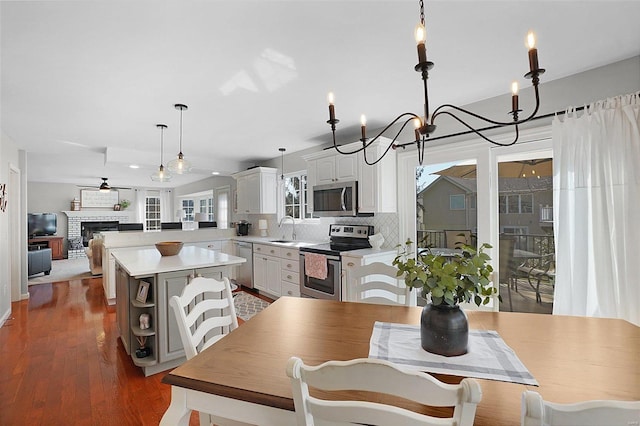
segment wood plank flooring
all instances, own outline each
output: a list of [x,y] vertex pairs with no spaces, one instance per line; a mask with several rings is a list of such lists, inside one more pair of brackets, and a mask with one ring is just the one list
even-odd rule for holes
[[[0,425],[157,425],[170,402],[170,387],[160,382],[165,372],[145,378],[140,369],[134,366],[118,339],[114,307],[107,307],[104,301],[101,278],[93,278],[29,286],[30,299],[12,304],[12,315],[0,330]],[[197,413],[193,412],[190,424],[199,425]]]

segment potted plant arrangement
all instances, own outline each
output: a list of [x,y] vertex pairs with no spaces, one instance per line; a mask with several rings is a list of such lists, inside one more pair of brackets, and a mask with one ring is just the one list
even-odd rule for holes
[[122,199],[119,204],[120,204],[122,210],[124,210],[131,205],[130,201],[126,199]]
[[490,278],[493,268],[488,262],[492,259],[483,251],[492,246],[483,243],[477,250],[472,246],[460,245],[460,252],[450,256],[434,255],[428,247],[414,257],[412,240],[407,240],[404,246],[398,244],[399,252],[392,264],[398,268],[398,276],[404,275],[404,280],[407,286],[421,290],[421,297],[431,301],[423,309],[421,317],[421,345],[426,351],[447,356],[457,356],[467,352],[468,336],[468,323],[466,315],[458,303],[473,301],[477,306],[486,305],[497,291],[491,284]]

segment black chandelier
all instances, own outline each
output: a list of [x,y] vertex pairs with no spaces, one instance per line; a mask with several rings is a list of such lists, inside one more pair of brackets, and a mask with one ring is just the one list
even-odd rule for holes
[[[341,150],[336,142],[335,134],[336,124],[340,121],[335,118],[334,94],[330,92],[328,96],[329,108],[329,118],[327,122],[331,127],[333,138],[333,145],[338,153],[348,155],[363,151],[365,164],[373,165],[381,161],[390,149],[409,145],[416,144],[418,153],[419,165],[423,163],[426,140],[436,130],[435,119],[441,115],[448,115],[470,130],[459,134],[474,133],[490,143],[501,146],[507,146],[515,144],[519,137],[519,125],[533,119],[537,113],[540,105],[539,90],[538,92],[539,77],[546,70],[539,68],[534,34],[530,31],[527,36],[528,52],[530,71],[523,76],[527,79],[531,79],[535,94],[535,107],[533,111],[527,118],[519,119],[520,112],[518,98],[518,82],[512,82],[512,104],[509,113],[512,117],[512,121],[504,122],[493,120],[451,104],[444,104],[436,108],[430,115],[427,82],[429,71],[434,67],[434,63],[427,60],[426,49],[426,32],[423,0],[419,0],[420,12],[420,22],[416,27],[415,33],[419,63],[413,68],[422,75],[424,91],[424,117],[410,112],[404,113],[398,116],[372,139],[366,138],[366,122],[365,115],[361,116],[361,136],[362,147],[349,152]],[[389,145],[379,158],[374,161],[368,161],[365,149],[372,144],[393,126],[401,120],[405,120]],[[501,143],[487,137],[481,132],[505,126],[513,126],[515,130],[515,137],[511,142]],[[415,129],[415,141],[404,144],[396,144],[398,137],[410,121],[414,121]],[[456,113],[462,113],[491,124],[491,126],[480,129],[476,129],[459,117]]]

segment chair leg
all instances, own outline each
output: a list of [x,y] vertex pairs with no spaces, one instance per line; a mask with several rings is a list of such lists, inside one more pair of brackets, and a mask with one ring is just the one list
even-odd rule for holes
[[510,306],[510,311],[513,312],[512,298],[511,295],[511,280],[512,279],[508,278],[506,284],[508,285],[506,285],[508,293],[508,297]]

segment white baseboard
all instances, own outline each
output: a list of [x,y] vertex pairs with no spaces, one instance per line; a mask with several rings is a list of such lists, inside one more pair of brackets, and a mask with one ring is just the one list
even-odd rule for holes
[[0,327],[2,327],[6,321],[10,317],[11,313],[11,309],[9,307],[9,310],[4,313],[0,319]]

